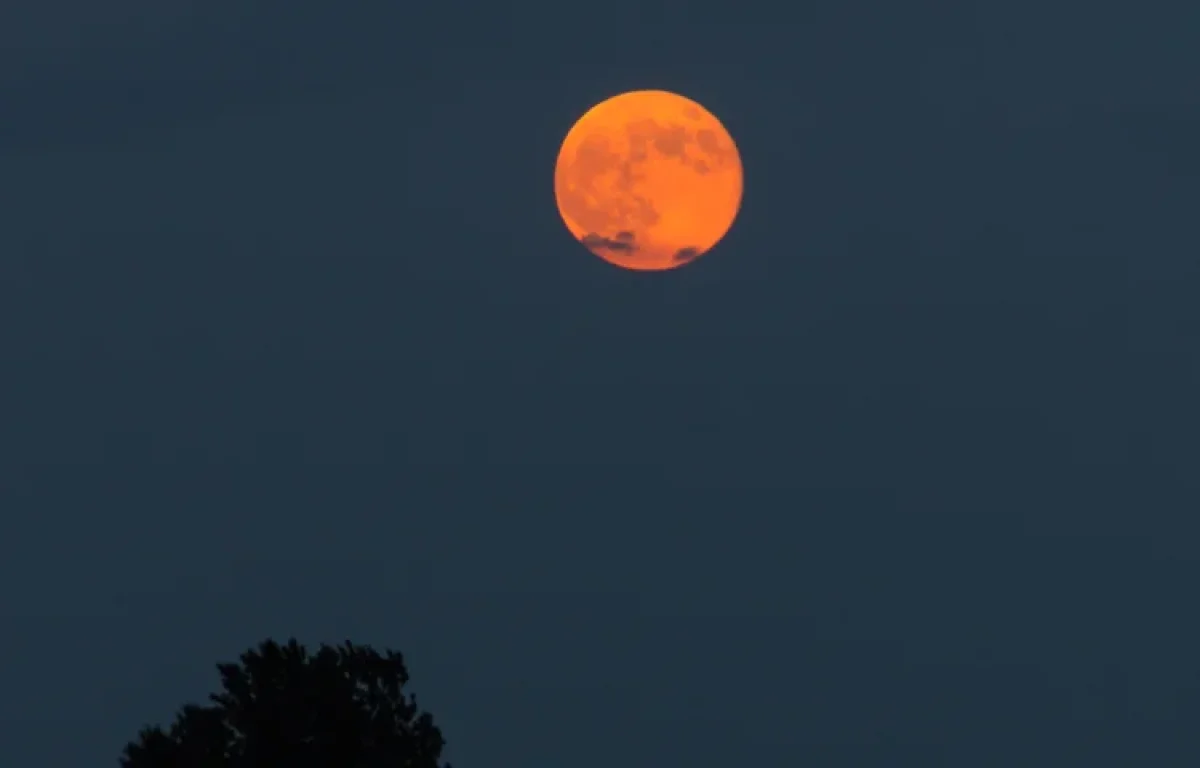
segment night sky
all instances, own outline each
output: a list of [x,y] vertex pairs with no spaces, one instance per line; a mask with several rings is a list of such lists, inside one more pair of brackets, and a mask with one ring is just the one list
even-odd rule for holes
[[[360,642],[405,652],[418,696],[443,727],[456,768],[727,768],[733,766],[1163,767],[1200,765],[1200,434],[1200,3],[1027,0],[523,3],[16,0],[0,7],[0,766],[110,766],[139,728],[216,689],[215,666],[266,637]],[[738,141],[747,177],[741,217],[717,249],[680,271],[651,274],[614,269],[571,240],[553,204],[553,167],[561,138],[590,105],[640,87],[678,91],[712,110]]]

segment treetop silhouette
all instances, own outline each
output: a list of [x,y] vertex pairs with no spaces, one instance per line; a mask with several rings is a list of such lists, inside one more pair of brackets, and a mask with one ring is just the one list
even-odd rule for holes
[[322,644],[312,655],[293,638],[283,645],[269,639],[241,655],[239,663],[218,663],[222,691],[209,696],[209,705],[184,705],[168,730],[158,726],[143,728],[136,741],[127,744],[120,761],[123,768],[451,768],[440,763],[444,740],[430,713],[419,710],[415,697],[403,691],[410,678],[401,654],[389,650],[382,654],[367,646]]

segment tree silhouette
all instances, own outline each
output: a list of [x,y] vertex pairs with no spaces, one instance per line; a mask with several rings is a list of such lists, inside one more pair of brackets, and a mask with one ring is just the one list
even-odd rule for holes
[[124,750],[120,764],[126,768],[439,768],[444,740],[430,713],[419,711],[415,697],[402,691],[410,679],[401,654],[389,650],[381,655],[367,646],[322,646],[312,656],[294,638],[282,646],[270,639],[241,655],[240,663],[217,664],[223,690],[209,696],[210,705],[184,705],[169,729],[148,726]]

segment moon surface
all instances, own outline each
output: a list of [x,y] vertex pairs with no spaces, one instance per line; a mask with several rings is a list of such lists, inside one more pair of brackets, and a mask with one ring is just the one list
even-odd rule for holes
[[719,120],[701,105],[683,96],[660,90],[640,90],[617,95],[589,109],[573,126],[562,143],[555,169],[555,189],[558,211],[571,234],[594,254],[614,265],[632,270],[662,271],[688,264],[713,248],[727,234],[740,209],[743,187],[743,168],[735,142]]

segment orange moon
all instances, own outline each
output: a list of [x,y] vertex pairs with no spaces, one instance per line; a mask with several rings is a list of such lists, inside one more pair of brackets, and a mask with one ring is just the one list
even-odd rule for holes
[[743,187],[743,169],[737,147],[722,123],[701,105],[683,96],[660,90],[640,90],[617,95],[591,108],[574,124],[562,144],[555,167],[555,190],[558,209],[570,233],[594,254],[615,265],[631,270],[662,271],[688,264],[714,247],[728,232],[740,209]]

